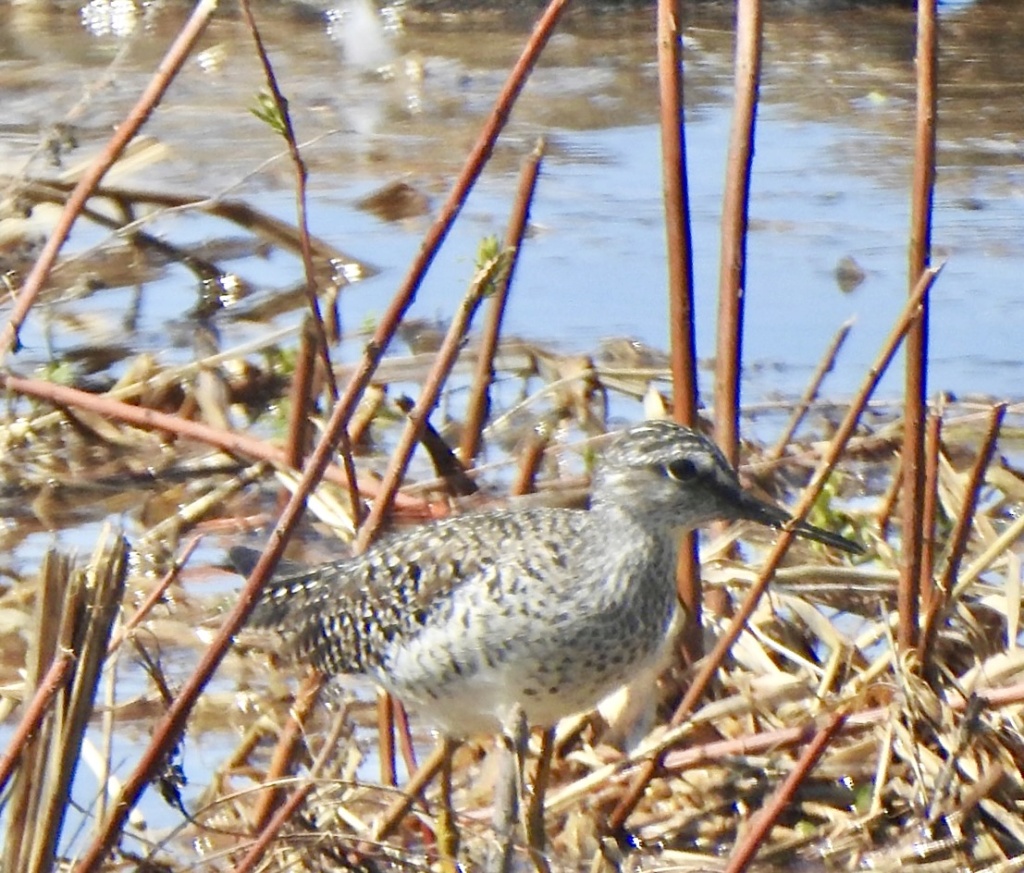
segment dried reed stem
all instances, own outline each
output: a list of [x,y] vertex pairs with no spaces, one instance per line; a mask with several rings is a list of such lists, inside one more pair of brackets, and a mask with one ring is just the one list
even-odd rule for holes
[[740,873],[747,868],[770,833],[771,829],[793,799],[797,791],[826,750],[831,741],[842,728],[847,718],[845,713],[836,713],[830,717],[827,723],[815,735],[795,764],[789,775],[755,817],[749,830],[745,833],[741,842],[736,846],[722,873]]
[[445,757],[449,755],[448,742],[442,741],[437,744],[428,757],[402,788],[399,796],[388,808],[374,827],[372,840],[380,843],[389,836],[405,816],[430,782],[444,766]]
[[986,471],[992,459],[999,433],[1007,408],[1007,403],[1000,403],[993,407],[990,413],[981,446],[964,488],[965,493],[964,504],[957,518],[956,524],[950,538],[949,554],[939,588],[946,593],[954,589],[961,562],[966,548],[967,540],[974,518],[980,489],[984,484]]
[[309,448],[309,420],[317,352],[319,341],[316,330],[311,318],[307,317],[303,322],[299,340],[299,348],[289,394],[290,407],[288,421],[288,434],[286,442],[285,459],[290,468],[300,470]]
[[382,689],[378,689],[377,698],[378,755],[380,759],[380,780],[381,784],[391,787],[397,786],[397,775],[394,714],[395,702],[393,696]]
[[281,123],[280,132],[287,144],[287,148],[296,174],[296,202],[300,249],[306,280],[304,288],[309,306],[313,330],[317,338],[316,349],[323,361],[324,375],[332,399],[338,399],[338,389],[330,356],[329,345],[317,293],[317,287],[308,222],[307,199],[308,170],[300,154],[286,97],[280,90],[273,68],[258,29],[249,0],[240,0],[241,9],[258,53],[270,93]]
[[985,474],[991,462],[1007,407],[1005,402],[992,407],[983,441],[964,487],[964,502],[951,534],[947,560],[940,582],[929,601],[922,628],[920,642],[921,667],[926,667],[933,647],[940,617],[944,614],[956,585],[959,571],[976,511],[979,492],[985,481]]
[[291,794],[262,829],[244,857],[234,869],[234,873],[250,873],[262,859],[270,844],[299,808],[315,785],[318,777],[335,755],[335,748],[343,731],[347,729],[347,718],[339,717],[335,722],[326,739],[323,747],[310,768],[308,779],[295,791]]
[[520,451],[515,477],[512,482],[509,491],[510,495],[517,496],[533,493],[536,483],[536,478],[543,460],[545,451],[550,443],[550,428],[543,427],[529,433]]
[[525,817],[528,848],[537,873],[550,873],[550,867],[544,854],[546,842],[545,815],[545,797],[550,780],[555,749],[555,729],[550,728],[543,730],[536,769]]
[[[692,246],[686,165],[681,32],[681,3],[677,0],[659,0],[657,18],[663,197],[664,204],[668,269],[669,323],[673,393],[673,417],[678,422],[693,428],[697,422],[698,392],[694,315]],[[703,654],[702,610],[703,596],[695,534],[687,533],[681,543],[677,571],[677,589],[686,614],[686,622],[681,635],[682,654],[687,663],[695,663]]]
[[469,398],[459,453],[463,463],[470,465],[478,453],[481,437],[490,409],[489,392],[494,376],[494,358],[497,351],[501,327],[512,279],[528,225],[530,208],[538,180],[546,144],[541,138],[525,162],[520,175],[517,191],[504,242],[504,249],[511,252],[506,271],[492,294],[478,352],[477,363]]
[[414,773],[418,767],[408,713],[401,701],[395,700],[394,716],[395,730],[397,735],[399,750],[408,773]]
[[681,32],[681,3],[677,0],[658,0],[657,28],[663,197],[665,216],[669,293],[669,322],[673,395],[673,417],[678,423],[692,427],[697,424],[698,392],[694,322],[692,242],[686,163]]
[[43,719],[47,715],[56,695],[66,684],[71,677],[75,659],[71,652],[61,652],[55,657],[46,673],[36,686],[31,700],[26,707],[21,720],[9,738],[6,749],[0,760],[0,794],[4,791],[27,742],[35,735]]
[[127,569],[127,544],[122,537],[107,535],[100,539],[88,567],[72,574],[63,604],[60,637],[62,647],[71,651],[75,661],[74,674],[62,703],[61,716],[55,730],[46,765],[42,770],[39,798],[34,817],[29,865],[19,868],[29,873],[40,873],[54,869],[58,840],[71,802],[71,789],[81,756],[82,743],[95,707],[96,690],[109,646],[113,622],[120,608]]
[[924,451],[924,487],[922,511],[922,543],[919,588],[922,611],[928,613],[934,593],[934,577],[935,532],[939,499],[939,469],[942,450],[941,436],[942,426],[942,415],[940,409],[933,409],[929,411],[926,429]]
[[[922,512],[924,487],[923,432],[926,410],[929,314],[926,301],[908,335],[906,355],[904,433],[902,454],[903,486],[901,501],[901,528],[902,550],[901,577],[897,593],[899,617],[896,641],[905,652],[914,649],[918,643],[922,537]],[[919,0],[917,7],[917,110],[909,256],[909,287],[913,290],[930,260],[931,225],[935,170],[936,127],[936,0]]]
[[743,300],[746,283],[746,237],[748,222],[749,196],[762,51],[762,21],[760,0],[738,0],[736,18],[736,46],[734,80],[735,93],[723,203],[714,397],[716,442],[733,465],[738,463],[740,388],[742,352]]
[[307,673],[297,691],[286,724],[279,737],[263,780],[268,786],[260,793],[253,810],[253,831],[259,833],[267,827],[273,814],[280,808],[284,792],[281,780],[292,774],[301,748],[304,730],[321,692],[328,680],[324,675],[311,670]]
[[380,531],[403,479],[413,452],[420,439],[428,416],[435,406],[443,386],[455,364],[474,315],[482,300],[489,278],[487,269],[473,283],[451,323],[431,369],[424,381],[419,399],[408,413],[406,424],[382,477],[381,488],[355,541],[356,552],[364,550]]
[[780,459],[782,455],[811,405],[817,399],[821,384],[834,367],[836,358],[852,327],[854,321],[850,320],[842,324],[834,336],[789,420],[776,442],[765,454],[765,460],[772,461]]
[[879,502],[879,508],[876,514],[878,531],[878,535],[884,539],[888,537],[896,505],[902,486],[903,467],[898,456],[895,463],[895,469],[891,480]]
[[[139,428],[162,431],[216,447],[228,453],[266,461],[286,467],[285,451],[277,447],[240,433],[223,430],[168,414],[49,382],[10,375],[0,375],[0,385],[13,392],[42,399],[59,406],[85,409]],[[396,505],[406,512],[426,518],[430,515],[429,507],[421,500],[400,495],[396,499]],[[348,480],[343,470],[329,464],[323,476],[336,484],[347,486]],[[371,477],[363,476],[359,486],[361,491],[369,496],[378,493],[380,486]]]

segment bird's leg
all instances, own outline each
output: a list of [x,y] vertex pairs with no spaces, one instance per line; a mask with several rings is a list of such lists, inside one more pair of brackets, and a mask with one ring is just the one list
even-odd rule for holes
[[503,753],[495,788],[493,825],[497,844],[495,853],[488,864],[489,873],[510,873],[514,842],[514,828],[518,819],[519,801],[523,791],[526,746],[529,732],[525,714],[519,705],[515,705],[505,723],[501,739]]
[[555,728],[547,728],[542,735],[540,751],[525,822],[525,829],[529,851],[535,867],[539,873],[550,873],[550,868],[545,856],[545,847],[546,837],[544,815],[544,804],[547,784],[550,773],[555,744]]
[[443,759],[440,774],[440,808],[437,821],[436,835],[441,869],[447,873],[456,873],[458,869],[457,859],[459,838],[454,819],[452,803],[452,761],[458,742],[445,735],[442,740],[443,750]]

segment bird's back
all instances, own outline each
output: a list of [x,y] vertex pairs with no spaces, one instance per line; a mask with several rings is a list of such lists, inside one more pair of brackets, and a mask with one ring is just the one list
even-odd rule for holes
[[[456,589],[479,591],[480,596],[500,596],[499,587],[516,585],[515,580],[495,578],[494,567],[511,564],[521,569],[523,581],[532,578],[557,587],[568,571],[588,517],[586,512],[560,509],[535,509],[463,515],[419,527],[384,538],[361,555],[307,569],[288,565],[272,579],[250,617],[250,625],[277,629],[293,640],[297,655],[332,673],[360,673],[371,669],[386,655],[389,645],[428,624],[440,605],[450,601]],[[242,547],[231,550],[232,561],[241,572],[252,568],[255,553]]]

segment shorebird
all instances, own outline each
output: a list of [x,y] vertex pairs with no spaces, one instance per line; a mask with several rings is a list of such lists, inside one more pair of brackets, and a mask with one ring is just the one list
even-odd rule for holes
[[[299,657],[329,675],[365,674],[452,739],[505,730],[521,714],[530,726],[551,727],[561,718],[591,709],[612,691],[665,665],[684,615],[675,590],[680,534],[715,520],[748,520],[777,529],[792,522],[790,515],[744,491],[733,468],[714,444],[696,431],[665,421],[649,421],[628,429],[610,443],[594,472],[590,510],[531,507],[450,517],[383,540],[362,554],[273,579],[256,606],[249,623],[281,631]],[[856,542],[801,521],[793,526],[795,533],[847,552],[861,552]],[[251,569],[256,552],[233,548],[231,558],[241,570]]]

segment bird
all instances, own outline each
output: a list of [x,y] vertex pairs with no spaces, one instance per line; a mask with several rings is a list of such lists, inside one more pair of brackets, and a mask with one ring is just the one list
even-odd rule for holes
[[[686,618],[675,588],[680,535],[715,520],[748,520],[776,529],[790,524],[795,533],[852,554],[862,551],[856,542],[801,521],[743,489],[736,472],[715,444],[695,430],[662,419],[632,426],[613,439],[594,470],[589,510],[533,507],[452,516],[384,539],[361,554],[312,568],[288,568],[270,580],[249,617],[250,625],[280,631],[298,657],[329,677],[363,673],[442,732],[437,760],[448,760],[457,740],[491,732],[503,737],[506,754],[495,792],[493,828],[497,838],[487,870],[511,870],[512,830],[523,789],[526,735],[531,727],[545,728],[544,749],[550,749],[554,725],[564,717],[589,711],[618,688],[650,683],[670,662],[673,644]],[[531,856],[543,870],[543,785],[535,785],[525,829]],[[447,802],[438,819],[438,844],[445,869],[456,869],[457,838]],[[237,546],[228,553],[239,572],[250,573],[260,553]],[[441,795],[450,798],[450,782]]]
[[[736,472],[714,443],[695,430],[664,420],[650,420],[626,429],[611,442],[595,468],[589,509],[523,508],[465,514],[430,523],[381,540],[362,554],[310,568],[290,568],[271,579],[250,615],[248,624],[281,632],[296,656],[329,676],[363,673],[451,739],[502,731],[519,712],[532,727],[550,727],[564,717],[587,711],[616,689],[666,664],[684,616],[675,585],[680,534],[716,520],[748,520],[777,530],[793,521],[787,512],[755,497],[741,486]],[[852,540],[801,521],[792,526],[796,534],[855,555],[863,550]],[[250,571],[259,552],[236,546],[228,555],[240,573]]]

